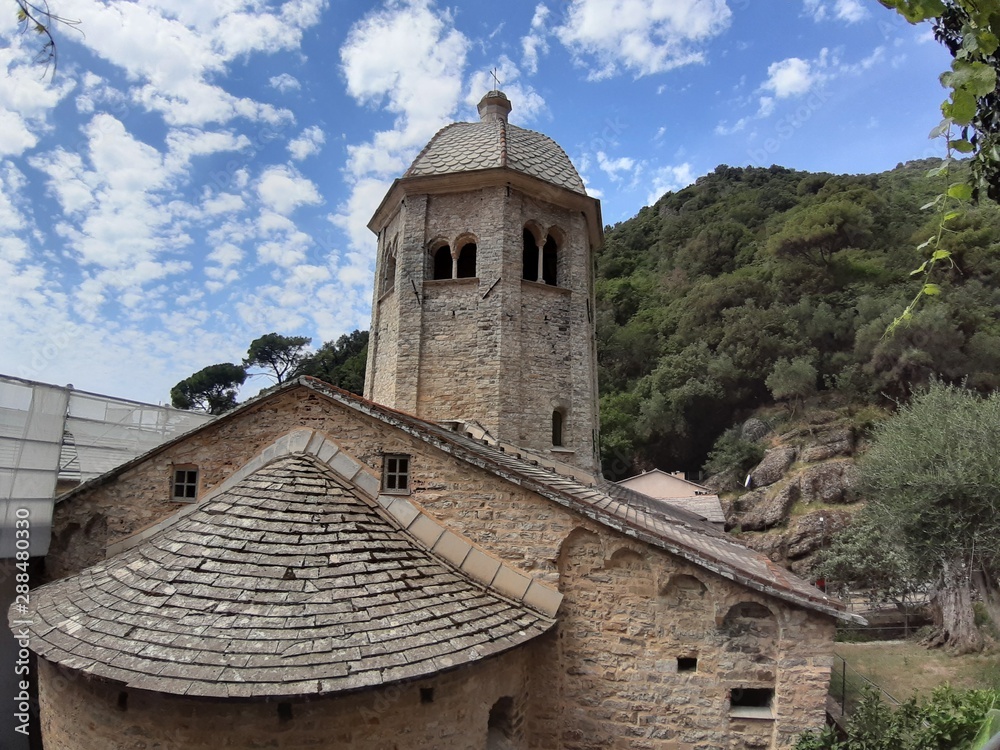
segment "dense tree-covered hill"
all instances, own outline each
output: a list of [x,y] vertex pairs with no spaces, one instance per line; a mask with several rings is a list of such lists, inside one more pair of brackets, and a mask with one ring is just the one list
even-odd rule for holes
[[883,174],[852,176],[807,173],[781,168],[736,168],[721,166],[686,189],[668,194],[633,218],[606,229],[606,242],[597,259],[598,338],[603,453],[606,474],[613,479],[650,467],[699,471],[720,435],[776,396],[794,401],[818,390],[838,399],[883,404],[907,395],[913,386],[935,376],[987,390],[1000,386],[1000,292],[994,276],[1000,269],[1000,208],[987,202],[950,221],[941,245],[953,252],[954,266],[940,273],[941,295],[926,300],[908,325],[887,338],[884,330],[920,287],[910,273],[921,261],[917,246],[938,230],[938,216],[920,208],[943,191],[942,178],[927,177],[933,162],[910,162]]

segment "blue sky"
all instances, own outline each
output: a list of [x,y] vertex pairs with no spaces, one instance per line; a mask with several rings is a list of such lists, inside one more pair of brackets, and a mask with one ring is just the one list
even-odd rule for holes
[[[53,79],[31,64],[38,40],[18,34],[12,5],[0,25],[0,255],[0,372],[148,402],[166,402],[171,385],[210,363],[241,360],[251,340],[269,331],[312,337],[314,346],[369,323],[375,242],[365,226],[387,188],[439,128],[451,121],[476,119],[475,104],[492,85],[493,67],[514,106],[511,121],[550,135],[567,151],[610,224],[626,219],[667,191],[680,189],[722,163],[850,173],[880,172],[906,160],[942,154],[928,138],[945,94],[936,77],[950,61],[927,27],[912,27],[873,0],[587,0],[434,3],[427,1],[364,3],[335,0],[142,0],[49,0],[60,16],[81,21],[77,29],[57,28],[59,68]],[[268,383],[257,376],[243,390],[249,396]]]

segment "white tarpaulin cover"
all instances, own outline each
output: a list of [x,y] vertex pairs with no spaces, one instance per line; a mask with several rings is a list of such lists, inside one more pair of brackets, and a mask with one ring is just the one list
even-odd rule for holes
[[57,480],[80,482],[89,480],[211,419],[209,415],[136,402],[0,375],[0,558],[12,558],[16,551],[16,520],[27,515],[31,556],[45,555],[51,534],[51,519]]

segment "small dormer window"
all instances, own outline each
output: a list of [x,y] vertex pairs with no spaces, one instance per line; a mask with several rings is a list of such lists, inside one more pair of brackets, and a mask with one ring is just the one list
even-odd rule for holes
[[187,466],[179,468],[175,467],[173,472],[172,493],[172,499],[176,501],[187,502],[197,500],[198,472],[197,466]]
[[406,455],[385,454],[383,464],[383,491],[392,494],[410,494],[410,457]]

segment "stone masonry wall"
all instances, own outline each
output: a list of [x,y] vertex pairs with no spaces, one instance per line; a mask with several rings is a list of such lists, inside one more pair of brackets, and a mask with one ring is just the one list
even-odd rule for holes
[[[74,497],[56,507],[49,573],[63,576],[103,558],[103,546],[165,515],[178,506],[166,502],[172,463],[199,464],[201,491],[208,491],[244,462],[292,428],[307,427],[325,432],[349,453],[378,472],[384,451],[412,455],[413,501],[438,520],[510,564],[560,588],[564,595],[556,638],[532,659],[527,720],[530,748],[652,748],[678,750],[729,748],[790,748],[800,730],[822,726],[833,633],[832,619],[763,595],[584,518],[555,503],[458,460],[392,428],[382,427],[306,388],[276,395],[208,426],[181,444],[166,448],[113,482]],[[774,720],[730,718],[728,691],[747,687],[774,688]],[[679,672],[677,658],[697,658],[696,670]]]
[[464,418],[475,419],[479,412],[480,395],[473,380],[469,378],[470,370],[478,372],[478,366],[489,367],[488,356],[483,354],[479,341],[480,327],[479,304],[481,282],[477,279],[456,279],[443,281],[425,281],[422,311],[422,341],[417,411],[423,418],[433,420]]
[[[528,651],[521,649],[427,680],[397,684],[352,695],[293,702],[267,701],[215,701],[166,695],[127,688],[56,667],[40,659],[39,670],[42,731],[46,750],[209,750],[265,748],[288,750],[331,750],[348,747],[356,750],[488,750],[497,746],[509,750],[527,750],[523,717],[526,705]],[[488,744],[491,708],[509,697],[507,720],[498,722],[494,715],[493,744]]]
[[[377,273],[374,286],[372,307],[373,312],[366,369],[365,395],[381,403],[392,404],[395,400],[395,379],[399,332],[398,327],[400,286],[409,285],[405,268],[401,267],[401,235],[406,210],[401,209],[380,233],[378,238]],[[396,252],[396,277],[390,282],[385,281],[387,259],[391,250]],[[376,360],[380,366],[375,367]]]
[[[583,215],[500,185],[452,193],[410,196],[380,235],[380,246],[389,243],[398,248],[396,292],[376,298],[366,394],[369,398],[427,419],[474,419],[497,438],[590,469],[596,468],[597,399],[590,241]],[[523,229],[530,224],[558,241],[558,289],[522,280]],[[468,240],[477,242],[477,279],[431,280],[428,249],[444,241],[455,251]],[[552,451],[551,416],[557,407],[565,413],[564,449]],[[381,248],[376,278],[382,278],[386,254]]]
[[557,288],[523,280],[506,291],[518,305],[512,312],[519,324],[512,332],[517,342],[517,355],[503,360],[501,377],[502,389],[501,400],[507,441],[544,454],[553,450],[551,439],[552,411],[557,408],[564,412],[564,447],[571,455],[556,449],[554,457],[590,469],[596,468],[597,400],[596,359],[592,313],[592,259],[585,222],[580,214],[514,191],[509,202],[507,232],[516,237],[504,274],[520,278],[523,227],[530,223],[541,228],[558,242]]

